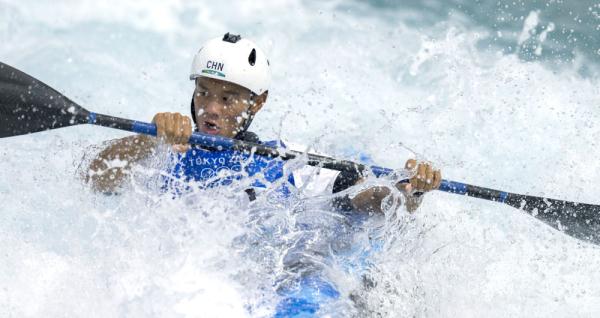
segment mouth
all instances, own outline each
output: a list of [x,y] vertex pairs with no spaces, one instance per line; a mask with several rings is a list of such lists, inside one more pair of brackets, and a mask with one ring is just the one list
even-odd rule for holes
[[220,128],[215,122],[211,121],[203,121],[200,127],[199,127],[202,132],[205,133],[215,135],[219,133],[220,132]]

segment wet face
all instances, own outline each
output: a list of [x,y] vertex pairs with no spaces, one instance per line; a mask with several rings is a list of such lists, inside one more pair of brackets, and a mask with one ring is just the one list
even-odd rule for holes
[[194,101],[197,127],[198,131],[208,134],[217,135],[233,138],[243,129],[245,124],[249,117],[255,115],[260,109],[266,100],[267,92],[257,96],[252,94],[250,90],[235,84],[219,80],[208,78],[200,77],[196,79],[196,85],[194,93]]

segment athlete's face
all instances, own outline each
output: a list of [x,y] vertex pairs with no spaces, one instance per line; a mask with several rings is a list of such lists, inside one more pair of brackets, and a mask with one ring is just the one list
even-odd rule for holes
[[219,135],[231,138],[235,137],[243,128],[249,117],[254,115],[259,111],[266,100],[267,92],[259,96],[253,95],[250,90],[235,84],[219,80],[202,77],[196,78],[196,85],[194,95],[194,101],[196,116],[196,122],[199,131],[208,134]]

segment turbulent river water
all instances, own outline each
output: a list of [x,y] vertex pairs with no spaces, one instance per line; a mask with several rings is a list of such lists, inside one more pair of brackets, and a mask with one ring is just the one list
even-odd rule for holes
[[[600,4],[596,1],[260,1],[27,1],[0,0],[0,60],[33,75],[93,111],[147,121],[158,111],[176,111],[188,114],[193,85],[187,78],[192,57],[204,41],[230,31],[255,40],[270,55],[273,77],[268,103],[254,121],[253,129],[265,139],[280,139],[343,158],[369,161],[386,167],[401,168],[410,156],[431,161],[443,171],[444,178],[515,192],[599,204],[600,156]],[[0,140],[0,317],[269,317],[278,301],[275,286],[285,269],[286,252],[302,235],[296,225],[304,219],[313,220],[314,245],[333,244],[328,220],[337,218],[323,207],[328,197],[307,196],[300,190],[292,200],[276,203],[264,200],[251,205],[241,204],[236,186],[198,193],[173,200],[136,181],[120,196],[96,194],[81,181],[82,158],[93,153],[94,146],[128,133],[97,127],[81,126]],[[332,317],[596,317],[600,315],[600,249],[556,231],[520,211],[499,204],[440,192],[428,193],[418,213],[410,214],[402,209],[373,217],[362,226],[378,230],[384,246],[370,260],[366,281],[343,270],[344,262],[327,261],[323,269],[340,289],[342,300],[321,312]],[[342,238],[355,249],[368,249],[365,231]]]

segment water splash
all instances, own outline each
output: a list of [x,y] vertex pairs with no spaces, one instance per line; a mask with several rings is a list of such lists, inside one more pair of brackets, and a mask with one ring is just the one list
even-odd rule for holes
[[[433,4],[434,19],[409,3],[397,10],[352,2],[307,3],[300,1],[222,4],[172,2],[142,7],[133,3],[4,2],[0,9],[1,58],[52,85],[92,110],[139,119],[150,119],[156,111],[188,111],[193,85],[187,81],[188,63],[202,41],[227,31],[242,30],[267,49],[273,63],[274,83],[268,102],[253,124],[264,139],[282,137],[334,155],[371,159],[378,164],[396,168],[415,153],[440,165],[447,178],[519,192],[597,203],[596,180],[600,179],[598,109],[600,92],[596,73],[581,74],[581,67],[595,64],[586,53],[569,55],[560,66],[514,54],[525,17],[537,8],[527,8],[520,14],[492,8],[488,12],[517,19],[500,30],[512,51],[486,45],[485,39],[498,35],[478,14],[470,20],[441,3]],[[317,205],[325,198],[304,199],[297,205],[247,207],[238,203],[233,188],[173,201],[163,199],[141,187],[116,198],[90,193],[75,174],[86,147],[125,134],[89,126],[0,140],[0,246],[0,316],[194,316],[201,304],[206,316],[223,314],[269,316],[278,300],[272,282],[282,268],[285,243],[294,243],[294,232],[289,230],[280,246],[273,240],[258,251],[236,241],[239,236],[257,237],[261,224],[293,230],[304,210],[315,218],[335,218]],[[430,193],[417,214],[393,213],[365,224],[383,238],[383,252],[371,258],[372,266],[363,277],[344,274],[342,260],[327,263],[328,276],[340,286],[348,314],[394,316],[517,316],[597,316],[599,300],[598,249],[557,233],[518,211],[495,204],[441,193]],[[533,42],[544,42],[542,57],[551,52],[554,41],[571,47],[573,36],[564,21],[541,9]],[[367,244],[370,233],[360,232],[352,239]],[[597,52],[597,46],[583,36],[578,39]],[[215,300],[216,292],[230,295]],[[262,212],[265,218],[251,219]]]

